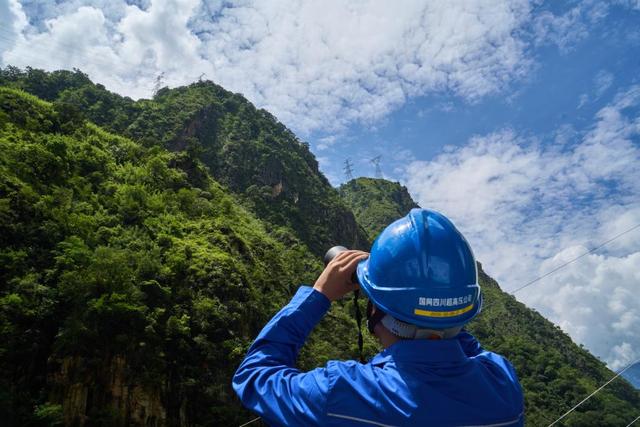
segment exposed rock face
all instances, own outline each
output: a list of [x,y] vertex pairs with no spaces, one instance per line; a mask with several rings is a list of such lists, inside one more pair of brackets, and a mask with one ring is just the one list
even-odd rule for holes
[[[17,90],[0,87],[0,122],[9,118],[9,126],[1,126],[4,168],[0,168],[0,217],[0,250],[0,344],[0,418],[2,426],[57,425],[86,426],[240,425],[256,417],[243,410],[231,387],[231,376],[257,332],[288,299],[301,278],[313,280],[321,270],[320,256],[332,244],[366,248],[362,224],[372,237],[415,205],[402,185],[363,177],[341,189],[345,203],[320,172],[310,149],[267,112],[253,108],[247,101],[208,82],[159,92],[153,100],[129,101],[94,85],[81,73],[0,70],[0,80],[62,104],[62,108],[42,103]],[[487,349],[503,354],[512,361],[526,391],[527,423],[543,426],[615,374],[552,324],[505,293],[481,269],[479,277],[488,304],[469,327]],[[298,361],[303,371],[324,365],[327,360],[355,358],[353,337],[356,326],[348,303],[335,304],[307,341]],[[640,395],[620,378],[566,420],[572,425],[621,426],[636,418]],[[69,101],[94,122],[136,140],[131,142],[81,124]],[[186,173],[189,185],[180,179],[157,180],[154,171],[168,158],[173,173]],[[151,210],[139,203],[142,196],[152,199],[161,193],[167,202]],[[129,194],[133,208],[122,211],[119,195]],[[132,225],[129,218],[143,212],[151,220]],[[377,352],[372,338],[365,335],[365,352]],[[239,200],[255,213],[229,208]],[[201,163],[205,163],[223,188],[211,180]],[[143,337],[149,347],[128,346]],[[123,337],[123,347],[113,347],[116,335]],[[55,360],[56,354],[77,355]]]
[[[356,248],[368,249],[370,243],[364,231],[358,224],[353,214],[319,170],[317,161],[306,144],[301,142],[269,113],[256,109],[243,98],[220,89],[213,85],[201,84],[179,90],[167,92],[167,97],[157,107],[165,110],[156,117],[174,117],[181,114],[185,118],[183,122],[176,121],[161,138],[166,148],[173,151],[187,151],[204,163],[215,179],[237,194],[243,196],[258,217],[275,225],[289,227],[311,251],[320,256],[332,245],[341,244]],[[155,120],[156,115],[143,111],[140,117]],[[139,134],[137,130],[133,136],[143,141],[150,137]],[[130,129],[138,129],[135,123]]]
[[281,180],[280,182],[279,182],[273,186],[272,195],[274,197],[275,197],[281,194],[283,190],[283,184]]
[[[59,370],[50,376],[50,381],[55,385],[52,400],[62,403],[65,425],[80,426],[87,426],[100,420],[116,426],[137,425],[159,427],[167,425],[167,414],[159,388],[147,388],[130,380],[126,358],[122,354],[95,366],[89,366],[82,358],[68,357],[62,360]],[[186,425],[183,419],[180,425]],[[111,409],[106,412],[104,408]]]

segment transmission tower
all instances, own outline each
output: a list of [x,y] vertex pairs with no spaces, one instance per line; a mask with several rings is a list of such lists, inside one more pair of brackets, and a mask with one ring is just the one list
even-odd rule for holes
[[375,157],[371,159],[370,158],[370,163],[372,163],[375,167],[375,174],[376,178],[383,178],[382,170],[381,169],[380,165],[381,155],[379,155]]
[[165,75],[164,71],[157,75],[157,76],[155,80],[153,91],[153,95],[156,96],[159,91],[162,87],[164,83],[164,79]]
[[353,165],[350,159],[346,158],[344,164],[344,168],[343,168],[345,175],[346,179],[349,181],[353,179]]

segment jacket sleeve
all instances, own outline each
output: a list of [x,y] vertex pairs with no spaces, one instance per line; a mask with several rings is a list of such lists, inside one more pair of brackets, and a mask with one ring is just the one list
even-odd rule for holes
[[269,425],[316,426],[324,424],[325,409],[329,386],[329,377],[326,369],[320,368],[304,373],[295,368],[295,362],[299,351],[311,331],[326,313],[330,306],[330,301],[321,293],[307,286],[302,286],[289,303],[268,322],[249,349],[233,378],[232,385],[244,406],[261,416]]

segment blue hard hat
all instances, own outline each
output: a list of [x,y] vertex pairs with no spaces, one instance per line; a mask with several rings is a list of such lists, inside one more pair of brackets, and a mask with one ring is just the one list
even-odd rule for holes
[[482,301],[475,258],[469,244],[448,218],[435,211],[417,208],[411,210],[409,214],[386,227],[373,243],[369,258],[358,264],[357,273],[360,286],[375,306],[396,319],[425,328],[443,329],[461,326],[468,322],[481,311]]

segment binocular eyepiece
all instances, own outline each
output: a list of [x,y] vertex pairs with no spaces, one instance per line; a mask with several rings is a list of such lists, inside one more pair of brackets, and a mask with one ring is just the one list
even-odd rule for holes
[[[349,249],[343,246],[338,245],[331,248],[327,251],[323,259],[325,267],[340,253],[349,250]],[[358,283],[357,273],[355,271],[352,275],[351,279],[353,283]]]

